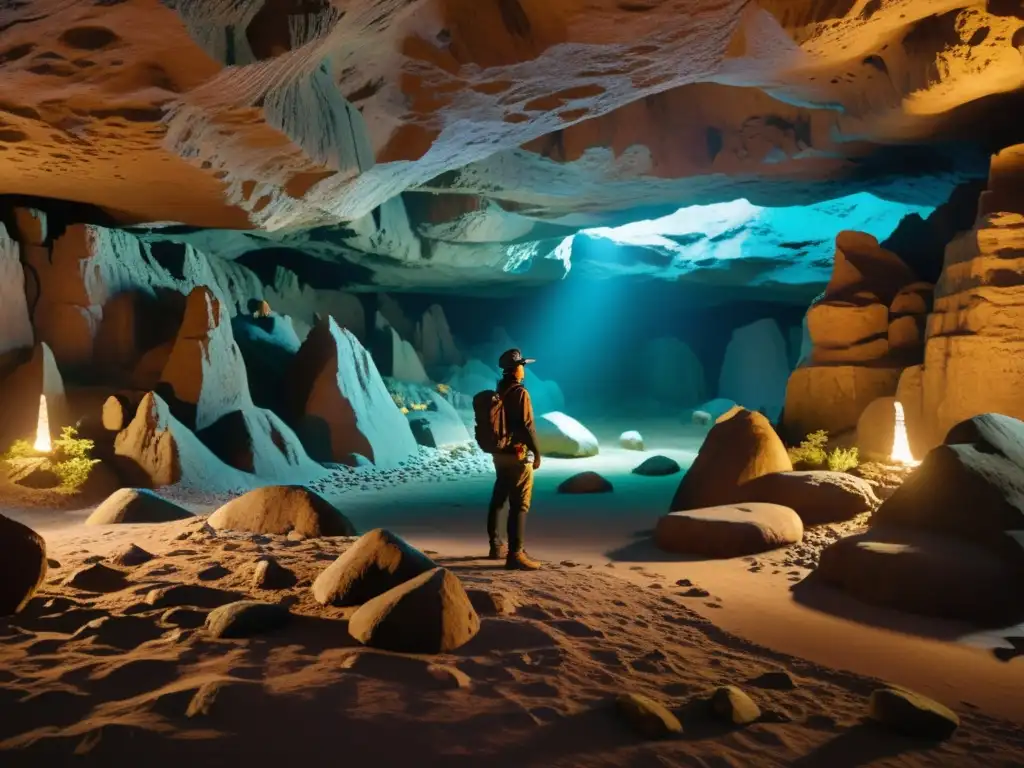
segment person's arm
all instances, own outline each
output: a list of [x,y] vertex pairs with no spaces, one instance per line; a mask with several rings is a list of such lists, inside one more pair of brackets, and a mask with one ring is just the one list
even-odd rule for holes
[[520,387],[520,404],[522,417],[522,421],[527,448],[534,453],[535,457],[539,457],[541,455],[536,434],[534,412],[531,398],[528,392],[525,388]]

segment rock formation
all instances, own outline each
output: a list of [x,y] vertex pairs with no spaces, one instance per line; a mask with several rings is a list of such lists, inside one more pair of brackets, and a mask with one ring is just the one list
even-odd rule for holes
[[307,538],[326,536],[351,536],[355,534],[355,528],[341,512],[313,491],[301,486],[267,486],[250,491],[218,508],[208,519],[208,524],[213,528],[248,532],[260,534],[286,535],[293,532]]
[[463,364],[464,359],[453,338],[451,329],[441,306],[434,304],[426,310],[417,326],[415,339],[417,348],[427,369],[433,371]]
[[85,525],[95,525],[161,523],[193,518],[190,512],[148,490],[125,488],[117,491],[100,504],[86,520]]
[[412,343],[401,337],[396,329],[384,318],[383,314],[378,313],[376,318],[374,347],[374,359],[382,375],[403,381],[425,383],[430,381],[418,353]]
[[288,382],[287,404],[290,416],[311,456],[321,461],[349,462],[353,454],[364,456],[377,466],[387,468],[397,466],[416,452],[416,443],[406,418],[395,405],[369,354],[351,333],[339,327],[333,318],[327,318],[312,329],[295,358]]
[[46,545],[42,537],[34,531],[18,522],[0,515],[0,616],[8,616],[22,610],[42,583],[47,573]]
[[33,346],[34,334],[27,305],[25,275],[20,259],[20,251],[18,243],[9,236],[6,229],[0,223],[0,357],[11,351]]
[[792,509],[775,504],[749,503],[672,512],[660,518],[655,528],[654,541],[660,549],[672,553],[702,555],[715,558],[729,558],[755,554],[802,541],[804,529],[800,518]]
[[45,397],[51,434],[59,434],[59,428],[69,422],[69,410],[62,376],[50,348],[43,341],[28,349],[22,349],[9,357],[8,363],[16,365],[13,371],[0,381],[0,399],[3,403],[0,413],[0,449],[5,452],[12,442],[19,439],[34,442],[36,435],[41,396]]
[[776,321],[767,318],[734,330],[726,348],[719,379],[718,396],[741,404],[745,407],[762,412],[774,423],[778,420],[785,400],[786,384],[790,371],[788,361],[786,341]]

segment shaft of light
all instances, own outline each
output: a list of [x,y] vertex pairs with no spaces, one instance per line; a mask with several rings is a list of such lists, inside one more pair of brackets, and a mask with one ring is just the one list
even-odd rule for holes
[[895,409],[895,419],[893,443],[892,449],[890,457],[893,462],[908,465],[915,465],[919,463],[914,458],[910,448],[906,428],[904,410],[902,404],[897,401],[894,403]]
[[36,451],[44,453],[49,453],[52,449],[52,444],[49,426],[48,412],[45,395],[40,395],[40,400],[37,425],[36,438],[33,446]]

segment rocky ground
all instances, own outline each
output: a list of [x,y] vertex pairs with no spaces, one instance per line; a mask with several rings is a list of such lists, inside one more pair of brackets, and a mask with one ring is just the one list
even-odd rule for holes
[[[566,562],[539,573],[510,573],[490,562],[428,554],[461,578],[483,618],[480,634],[454,653],[433,657],[385,654],[359,646],[346,631],[350,609],[321,607],[312,597],[309,583],[353,541],[348,538],[307,539],[214,532],[200,519],[158,525],[71,528],[51,539],[48,580],[23,614],[0,622],[0,747],[4,766],[49,764],[108,765],[144,760],[148,766],[169,766],[215,753],[262,765],[341,753],[349,764],[476,766],[835,765],[1012,765],[1024,748],[1024,731],[975,713],[967,703],[950,701],[963,723],[951,740],[940,745],[907,739],[863,722],[876,682],[773,653],[724,632],[686,607],[699,588],[687,582],[644,589],[606,572]],[[213,639],[202,626],[211,607],[246,597],[287,606],[292,614],[285,627],[241,640]],[[614,700],[623,693],[643,694],[668,707],[682,722],[682,733],[657,741],[641,737],[615,713]],[[727,683],[744,689],[762,711],[753,724],[725,726],[709,713],[707,696]],[[255,583],[258,561],[268,557],[295,575],[293,587],[262,589]]]

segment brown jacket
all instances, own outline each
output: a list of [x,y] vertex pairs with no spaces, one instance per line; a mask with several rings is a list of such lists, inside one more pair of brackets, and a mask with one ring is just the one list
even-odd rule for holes
[[529,393],[521,383],[509,378],[503,378],[498,385],[497,391],[502,398],[507,428],[512,438],[513,447],[524,446],[536,456],[540,455],[536,433],[533,407]]

